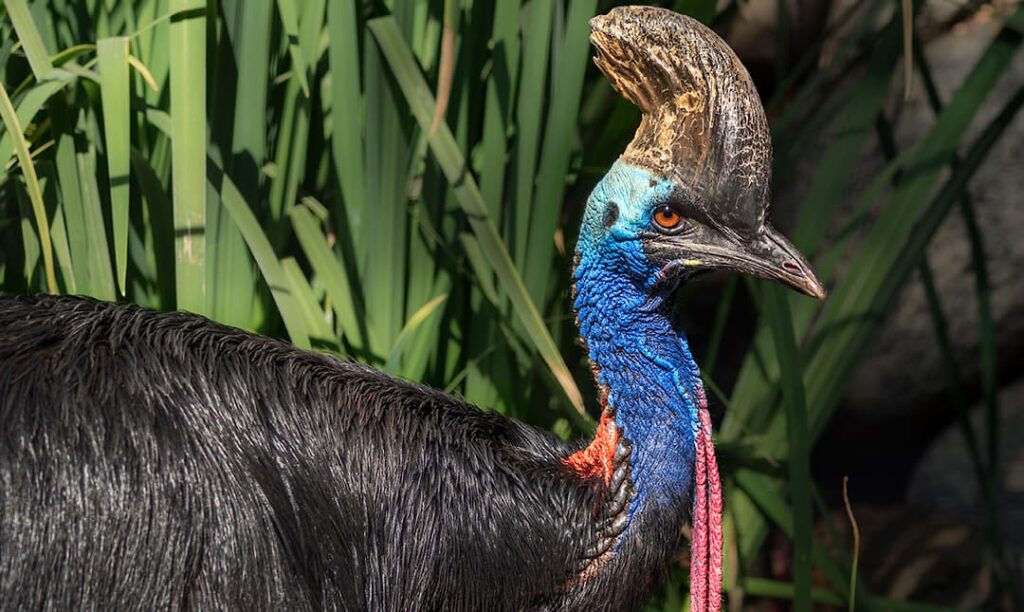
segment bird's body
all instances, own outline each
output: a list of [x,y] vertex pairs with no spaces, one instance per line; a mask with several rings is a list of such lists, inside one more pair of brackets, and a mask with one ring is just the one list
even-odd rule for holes
[[[0,298],[0,594],[6,609],[530,609],[631,608],[644,600],[675,549],[687,507],[638,509],[615,540],[625,554],[590,560],[608,516],[600,510],[614,500],[604,473],[580,477],[579,449],[543,431],[476,408],[433,389],[393,379],[373,369],[301,350],[187,314],[158,312],[76,298]],[[613,563],[629,564],[638,582],[609,580],[623,572]],[[40,335],[40,319],[50,323]]]
[[179,313],[160,313],[77,298],[0,298],[0,603],[3,608],[382,609],[635,609],[655,590],[678,548],[682,524],[693,510],[691,581],[692,610],[717,611],[721,578],[721,493],[711,441],[711,426],[698,371],[670,300],[679,284],[704,269],[729,268],[775,279],[820,298],[824,292],[805,259],[765,222],[770,158],[767,124],[749,77],[725,43],[699,23],[657,8],[617,8],[591,22],[598,66],[644,113],[637,136],[589,196],[576,251],[573,304],[601,399],[601,421],[593,439],[574,444],[431,389],[387,377],[380,372]]

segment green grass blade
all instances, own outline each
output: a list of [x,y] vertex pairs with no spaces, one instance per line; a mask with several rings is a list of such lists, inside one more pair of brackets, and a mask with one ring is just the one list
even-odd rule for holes
[[22,277],[24,281],[24,291],[39,292],[38,271],[38,265],[41,254],[38,234],[31,220],[31,212],[32,204],[28,202],[22,184],[17,183],[12,186],[17,201],[20,214],[20,241],[22,249],[21,255],[23,264]]
[[[111,260],[103,204],[97,180],[98,172],[96,149],[94,143],[97,133],[95,117],[87,112],[79,112],[72,151],[76,151],[77,172],[83,207],[78,212],[81,216],[83,231],[88,243],[87,256],[91,295],[99,299],[115,301],[117,292]],[[73,221],[69,220],[67,225],[71,228]]]
[[50,232],[54,251],[60,273],[61,291],[74,294],[78,293],[73,261],[71,257],[63,209],[56,186],[58,182],[55,175],[55,166],[52,160],[48,159],[37,160],[40,187],[47,210],[53,210]]
[[338,350],[337,339],[327,317],[317,301],[315,295],[297,261],[290,256],[281,260],[281,264],[288,279],[292,294],[298,302],[304,317],[311,339],[315,338],[319,342],[332,346],[334,350]]
[[[403,108],[402,95],[389,75],[386,62],[373,38],[367,35],[364,42],[364,70],[366,105],[366,166],[368,181],[363,219],[375,221],[363,223],[365,253],[361,279],[372,337],[378,343],[371,346],[374,352],[384,355],[389,351],[403,324],[406,310],[404,284],[407,273],[408,192],[412,158],[416,143],[408,114]],[[404,44],[410,29],[412,13],[412,5],[399,3],[395,8],[394,22]],[[388,245],[387,248],[374,248],[374,245]]]
[[97,44],[100,74],[102,79],[101,98],[103,111],[107,163],[108,167],[117,283],[122,296],[126,291],[127,254],[130,190],[130,92],[128,53],[128,39],[124,37],[100,39]]
[[809,611],[811,602],[811,531],[813,524],[807,422],[806,405],[800,357],[797,350],[784,287],[773,285],[762,286],[761,298],[765,320],[772,332],[778,362],[785,365],[781,368],[783,396],[787,428],[789,477],[794,524],[793,585],[793,599],[794,611]]
[[41,82],[48,76],[53,67],[48,53],[25,0],[5,0],[5,5],[23,48],[28,58],[33,73],[37,81]]
[[[284,113],[288,114],[288,129],[282,132],[283,139],[287,139],[279,149],[275,158],[277,174],[271,188],[271,209],[275,219],[280,219],[284,210],[296,203],[299,184],[303,177],[309,140],[311,102],[307,90],[303,90],[301,97],[299,88],[293,85],[288,88]],[[324,0],[308,0],[305,4],[300,23],[300,42],[299,49],[305,58],[315,59],[316,43],[322,30],[325,8]],[[289,0],[281,0],[280,5],[287,4]]]
[[464,232],[459,235],[466,257],[466,259],[478,280],[479,287],[485,298],[497,308],[500,304],[500,299],[493,278],[494,274],[479,242],[473,234],[468,232]]
[[6,129],[12,136],[15,150],[24,178],[35,220],[37,234],[43,259],[47,290],[51,293],[57,293],[57,287],[48,217],[46,212],[38,179],[27,142],[15,110],[5,88],[0,83],[0,114]]
[[[49,80],[42,82],[31,87],[20,100],[17,107],[16,117],[20,126],[28,125],[40,110],[55,93],[61,90],[76,77],[71,73],[63,71],[55,71]],[[7,166],[11,158],[16,155],[15,146],[16,134],[7,128],[0,138],[0,166]]]
[[738,284],[738,276],[733,275],[727,282],[718,303],[708,345],[707,353],[702,363],[702,372],[705,377],[714,377],[719,354],[726,327],[729,321],[729,315]]
[[534,1],[529,3],[525,10],[527,15],[523,35],[523,71],[516,109],[517,135],[515,174],[515,202],[513,220],[510,224],[510,242],[513,246],[516,265],[520,271],[525,268],[535,182],[538,151],[541,135],[547,68],[550,49],[553,12],[551,3]]
[[[884,311],[907,277],[898,271],[909,262],[913,265],[931,234],[928,228],[939,221],[921,212],[945,164],[998,78],[1003,74],[1022,38],[1024,9],[1018,7],[978,61],[932,129],[907,157],[902,181],[865,240],[843,283],[834,289],[816,324],[823,334],[814,343],[815,350],[805,372],[811,439],[817,437],[839,399],[846,380],[877,327],[878,314]],[[734,394],[734,413],[764,414],[763,425],[769,431],[763,435],[768,453],[785,446],[784,423],[779,415],[758,400],[758,387],[771,389],[772,382],[753,385],[748,400],[738,403]],[[746,556],[758,548],[765,534],[756,516],[746,515],[739,519],[750,524],[739,546]],[[746,423],[731,423],[731,415],[722,431],[735,436]],[[978,156],[982,157],[990,144],[979,142]],[[947,183],[945,190],[954,189],[955,183]]]
[[266,161],[267,135],[263,128],[267,123],[267,105],[273,7],[269,0],[248,3],[244,1],[237,6],[239,22],[235,55],[238,73],[233,122],[230,173],[235,179],[247,202],[254,203],[259,201],[260,193],[259,188],[261,177],[258,169]]
[[172,125],[173,200],[176,241],[176,292],[179,308],[198,313],[207,313],[206,278],[206,109],[206,4],[200,0],[170,0],[171,17],[169,41],[170,51],[170,110]]
[[530,253],[525,262],[523,278],[529,293],[535,303],[543,303],[551,276],[555,229],[562,209],[570,158],[576,129],[576,118],[579,110],[584,74],[590,49],[589,40],[589,19],[595,14],[596,0],[578,0],[569,5],[563,42],[557,56],[553,54],[555,64],[552,76],[552,90],[540,164],[540,170],[534,195],[529,234]]
[[[352,239],[352,249],[359,259],[364,251],[362,247],[362,216],[366,200],[366,178],[363,136],[363,104],[361,89],[358,21],[356,14],[356,0],[335,0],[328,3],[327,15],[330,44],[328,53],[331,75],[332,130],[330,135],[332,156],[342,197],[335,208],[338,225],[342,219],[347,219],[348,232]],[[357,261],[355,269],[361,269],[361,261]]]
[[510,118],[506,103],[514,95],[512,79],[515,72],[514,67],[518,65],[518,16],[520,8],[519,0],[507,0],[495,6],[493,34],[488,44],[491,48],[491,73],[487,79],[482,141],[483,164],[479,172],[481,193],[493,219],[501,219],[502,198],[506,168],[506,141],[510,130],[506,123]]
[[362,351],[368,351],[368,333],[362,308],[357,298],[350,289],[351,285],[345,268],[328,245],[327,241],[319,226],[319,222],[305,206],[295,206],[288,211],[295,234],[311,266],[326,288],[334,307],[337,318],[343,334],[350,345]]
[[292,343],[301,348],[311,348],[308,332],[300,305],[290,290],[290,282],[275,253],[269,240],[238,189],[228,177],[215,168],[211,168],[210,176],[216,191],[222,194],[222,202],[244,238],[271,292]]
[[899,54],[899,28],[895,19],[882,34],[874,47],[862,79],[858,81],[856,89],[846,100],[834,130],[835,134],[823,156],[806,197],[799,223],[793,237],[794,243],[806,253],[815,253],[824,238],[823,229],[841,205],[842,198],[865,142],[874,133],[874,120],[888,96],[895,67],[895,59]]
[[[487,207],[468,169],[465,161],[449,129],[443,123],[437,131],[429,136],[430,149],[453,187],[457,198],[477,239],[483,254],[511,301],[514,309],[535,347],[578,415],[589,421],[582,405],[582,397],[557,347],[519,275],[488,212]],[[421,74],[415,59],[403,38],[393,17],[382,17],[370,21],[368,25],[385,56],[421,129],[426,130],[430,127],[434,108],[433,96]]]
[[[737,486],[730,497],[734,504],[741,499],[750,504],[777,526],[787,536],[794,539],[794,514],[778,491],[777,482],[772,477],[745,469],[735,471],[734,479]],[[845,595],[848,588],[848,575],[816,538],[812,537],[810,544],[810,554],[815,566],[821,570],[834,587]]]
[[170,46],[168,42],[169,38],[169,14],[167,10],[168,0],[150,0],[158,5],[152,9],[153,14],[163,15],[150,21],[131,36],[138,39],[140,60],[146,65],[158,87],[158,91],[149,90],[145,93],[147,102],[151,104],[160,104],[161,94],[167,83],[169,75]]
[[436,313],[440,313],[440,308],[448,298],[448,294],[441,294],[428,301],[411,316],[401,330],[385,363],[385,371],[394,374],[398,373],[401,358],[410,340],[423,324],[427,320]]
[[[211,127],[211,140],[224,154],[224,168],[241,191],[246,204],[257,211],[262,198],[260,166],[265,162],[267,133],[259,127],[267,124],[271,24],[274,12],[273,0],[260,0],[256,2],[225,2],[221,3],[223,35],[217,49],[217,70],[226,74],[210,79],[211,99],[225,99],[220,115],[215,107],[207,121]],[[223,195],[210,192],[207,206],[209,305],[212,315],[222,322],[242,326],[260,326],[263,303],[256,282],[255,267],[244,239],[235,224],[230,221],[222,203]],[[225,133],[230,125],[230,137]]]
[[292,61],[291,70],[291,77],[297,81],[304,96],[308,98],[310,94],[307,72],[307,62],[301,44],[303,39],[300,35],[299,26],[299,10],[294,0],[277,0],[277,4],[288,45],[288,50]]
[[138,182],[147,213],[147,228],[151,235],[157,289],[160,299],[160,307],[164,309],[173,309],[175,304],[175,275],[173,213],[163,186],[149,162],[139,150],[133,147],[131,151],[131,162],[134,176]]

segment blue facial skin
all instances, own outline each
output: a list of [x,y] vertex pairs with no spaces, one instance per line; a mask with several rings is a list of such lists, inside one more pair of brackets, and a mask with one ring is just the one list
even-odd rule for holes
[[578,262],[575,272],[576,295],[575,306],[581,331],[592,361],[598,365],[598,383],[609,391],[608,402],[616,411],[615,420],[625,438],[632,442],[631,475],[636,493],[628,509],[629,520],[652,504],[669,506],[691,497],[695,448],[695,433],[698,429],[697,398],[703,396],[698,367],[692,357],[683,331],[674,326],[664,302],[670,297],[671,283],[658,283],[660,267],[646,258],[641,233],[651,228],[651,218],[655,208],[666,203],[673,184],[649,172],[618,161],[590,194],[577,246]]

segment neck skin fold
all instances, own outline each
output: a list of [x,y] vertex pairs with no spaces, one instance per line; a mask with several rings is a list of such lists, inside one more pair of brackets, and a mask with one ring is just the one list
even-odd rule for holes
[[622,440],[628,442],[628,475],[633,488],[622,531],[616,532],[617,546],[627,541],[645,547],[643,534],[633,529],[638,515],[660,522],[664,533],[673,533],[687,510],[692,510],[691,573],[691,610],[703,612],[719,611],[722,570],[721,489],[711,436],[711,423],[698,369],[671,307],[671,288],[645,252],[645,240],[657,240],[648,232],[653,209],[673,196],[673,182],[621,161],[616,162],[590,195],[577,246],[574,304],[581,335],[586,343],[605,409],[596,437],[589,447],[567,458],[566,465],[582,477],[610,479],[617,448]]
[[693,485],[696,435],[701,427],[697,409],[704,405],[704,394],[697,366],[692,357],[683,332],[676,324],[665,294],[652,294],[626,277],[608,273],[617,268],[614,262],[582,254],[576,270],[576,306],[578,322],[602,391],[607,393],[607,406],[614,410],[614,421],[622,437],[632,442],[631,475],[636,492],[629,509],[630,517],[652,504],[660,505],[677,504],[689,499]]

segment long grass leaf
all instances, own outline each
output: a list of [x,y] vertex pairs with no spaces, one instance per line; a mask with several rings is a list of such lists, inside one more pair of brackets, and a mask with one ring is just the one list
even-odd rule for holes
[[70,254],[66,225],[58,189],[54,162],[48,158],[36,162],[38,173],[40,177],[40,187],[47,210],[53,211],[50,231],[52,243],[60,274],[59,280],[61,290],[70,293],[78,293],[73,261]]
[[438,312],[440,308],[448,298],[448,294],[441,294],[430,300],[417,310],[408,320],[399,334],[385,364],[385,371],[392,373],[397,373],[401,358],[406,347],[412,336],[416,333],[426,320]]
[[302,248],[313,269],[324,284],[331,298],[341,329],[348,343],[358,350],[368,351],[368,335],[362,308],[357,298],[350,290],[351,286],[345,268],[328,245],[327,240],[320,229],[318,220],[304,206],[295,206],[289,210],[292,226]]
[[300,305],[290,290],[290,282],[267,237],[238,189],[230,179],[216,168],[211,167],[209,173],[216,191],[222,194],[222,202],[243,236],[271,292],[292,343],[301,348],[310,348],[309,336]]
[[155,171],[142,153],[136,148],[131,149],[131,160],[133,175],[138,182],[147,213],[147,228],[151,233],[152,246],[157,289],[160,299],[160,307],[166,309],[173,309],[175,305],[175,275],[173,211],[163,187]]
[[[881,215],[852,266],[850,275],[826,303],[822,323],[842,321],[860,321],[844,327],[844,332],[830,335],[819,349],[819,353],[832,359],[815,359],[808,371],[809,388],[821,394],[808,404],[814,407],[811,419],[812,431],[819,431],[836,400],[841,387],[837,374],[846,370],[830,370],[838,364],[833,353],[844,340],[850,342],[855,335],[862,337],[877,325],[871,314],[877,312],[878,300],[888,301],[907,277],[894,272],[902,271],[907,261],[918,261],[930,232],[924,231],[941,220],[948,198],[957,194],[958,184],[951,180],[932,204],[930,215],[921,215],[929,194],[956,145],[990,91],[1007,67],[1024,36],[1024,7],[1019,7],[1008,19],[1007,24],[985,52],[937,121],[936,125],[908,163],[909,169],[889,204]],[[975,168],[999,136],[998,131],[1018,110],[1016,96],[993,121],[972,148]],[[957,167],[952,178],[965,177]],[[849,356],[848,349],[840,349],[844,359]],[[891,245],[903,245],[897,251]]]
[[[235,186],[239,188],[247,205],[257,210],[262,199],[260,165],[264,162],[267,132],[254,126],[266,126],[270,32],[274,6],[272,0],[261,0],[257,2],[222,2],[224,36],[215,51],[217,60],[210,78],[211,99],[224,101],[212,108],[208,122],[211,127],[211,155],[223,155],[223,166]],[[255,267],[244,239],[224,208],[222,194],[210,192],[207,205],[207,246],[210,313],[220,321],[240,326],[257,326],[261,324],[263,302],[257,285]]]
[[124,37],[99,39],[97,46],[100,73],[103,81],[101,90],[104,121],[106,153],[109,179],[117,283],[121,294],[126,293],[126,284],[130,183],[130,95],[128,52],[128,39]]
[[[897,243],[899,248],[888,251],[884,277],[880,287],[863,296],[865,316],[847,319],[842,326],[828,326],[829,332],[816,347],[817,357],[809,362],[805,375],[807,395],[809,435],[813,440],[820,434],[830,410],[834,407],[842,391],[844,382],[882,321],[875,313],[888,312],[912,271],[919,263],[926,247],[948,212],[962,196],[969,180],[1024,103],[1024,89],[1020,89],[987,126],[970,148],[967,154],[920,217],[906,232],[906,237]],[[785,444],[784,423],[777,417],[764,433],[764,439],[773,441],[764,449],[771,453]],[[756,549],[765,532],[757,527],[758,519],[748,514],[743,517],[753,532],[740,543],[746,555]],[[980,65],[990,69],[984,58]]]
[[37,81],[41,82],[48,76],[53,67],[41,36],[25,0],[5,0],[5,7],[28,59],[33,73]]
[[[974,203],[968,192],[960,201],[960,209],[969,240],[977,303],[979,345],[982,376],[982,388],[985,399],[986,409],[988,460],[988,473],[978,481],[988,488],[985,496],[990,545],[996,552],[994,556],[997,563],[1003,563],[1000,551],[1002,545],[999,506],[994,485],[1000,481],[999,441],[1000,423],[997,380],[998,372],[990,283],[986,260],[986,249],[974,209]],[[926,57],[921,48],[919,38],[914,38],[915,56],[928,101],[937,116],[941,114],[943,106]],[[968,450],[972,452],[971,445],[975,443],[970,427],[970,421],[963,417],[961,427],[967,436]],[[953,167],[959,166],[959,157],[954,154]]]
[[304,316],[311,339],[315,338],[319,341],[332,345],[337,350],[337,340],[327,317],[317,301],[315,295],[297,261],[291,257],[287,257],[281,260],[281,265],[288,279],[292,294],[298,302]]
[[[26,126],[51,98],[55,94],[76,78],[72,73],[59,70],[54,72],[48,80],[31,87],[18,102],[16,116],[20,126]],[[0,138],[0,167],[6,167],[12,157],[16,155],[15,146],[16,134],[8,129]]]
[[[91,295],[104,300],[114,300],[117,294],[104,214],[104,206],[97,179],[99,173],[95,143],[93,139],[86,136],[99,134],[95,119],[91,111],[79,110],[72,150],[75,154],[82,206],[80,212],[83,231],[87,244],[87,268],[90,281]],[[69,220],[68,224],[70,228],[73,222]],[[66,180],[63,174],[61,179]]]
[[[360,64],[358,22],[356,14],[356,0],[337,0],[328,3],[328,29],[331,42],[328,53],[331,74],[332,128],[330,136],[332,157],[342,196],[336,208],[336,224],[346,219],[356,257],[362,257],[362,215],[366,199],[366,182],[363,136],[363,102],[361,94]],[[361,261],[356,261],[357,269],[361,268]]]
[[304,96],[308,98],[310,94],[307,72],[307,61],[301,46],[302,38],[299,31],[299,11],[294,0],[276,0],[287,41],[289,54],[292,60],[291,73],[292,78],[296,80]]
[[552,10],[551,3],[534,1],[529,3],[525,11],[526,15],[523,34],[523,46],[524,50],[521,85],[516,106],[517,134],[515,176],[515,204],[508,234],[514,249],[514,260],[519,270],[525,269],[531,214],[533,208],[537,158],[542,128],[543,111],[548,59],[551,44]]
[[12,186],[17,202],[20,215],[20,243],[22,250],[21,255],[23,266],[21,272],[25,290],[39,292],[39,261],[41,254],[39,236],[32,222],[32,204],[28,202],[23,187],[19,182]]
[[172,134],[173,200],[176,241],[176,292],[179,308],[198,313],[207,313],[206,278],[206,67],[206,4],[198,0],[170,0],[172,15],[170,26],[170,107]]
[[491,48],[491,70],[486,87],[482,141],[483,164],[480,173],[480,185],[481,193],[493,219],[501,219],[503,189],[506,169],[506,142],[510,129],[505,123],[511,119],[508,110],[508,101],[516,94],[511,88],[518,60],[518,15],[520,7],[518,0],[508,0],[495,6],[493,35],[489,44]]
[[[368,188],[364,205],[364,219],[374,219],[373,223],[363,222],[365,256],[362,274],[362,288],[369,317],[368,323],[375,341],[373,351],[383,355],[390,349],[403,324],[406,310],[404,283],[407,274],[409,187],[416,142],[408,112],[403,108],[402,93],[389,73],[385,59],[373,38],[368,35],[364,41],[364,69],[366,105],[366,152]],[[392,18],[404,43],[411,28],[413,8],[409,3],[398,3]],[[389,245],[382,249],[372,245]]]
[[5,88],[0,83],[0,114],[6,129],[12,136],[15,150],[23,175],[30,200],[43,259],[47,290],[51,293],[57,293],[57,285],[55,273],[49,223],[38,179],[29,150],[29,146],[14,108]]
[[[834,134],[814,173],[794,235],[794,242],[804,253],[813,253],[819,248],[826,233],[825,229],[840,205],[865,142],[873,134],[874,120],[887,97],[899,52],[900,33],[898,21],[893,19],[881,33],[869,56],[864,74],[843,102],[835,116]],[[762,402],[767,399],[762,390],[778,377],[778,370],[763,368],[754,356],[767,354],[771,340],[768,328],[761,328],[755,335],[753,347],[741,368],[732,398],[735,409],[722,424],[722,436],[727,439],[737,435],[743,427],[758,429],[760,425],[753,420],[759,417],[767,420],[771,415]],[[804,304],[794,324],[797,335],[802,336],[814,313],[810,305]],[[775,130],[786,130],[786,123],[780,123]],[[775,173],[779,172],[777,159]]]
[[[846,380],[878,325],[877,314],[883,311],[907,277],[897,271],[909,262],[913,265],[931,234],[917,221],[939,222],[928,216],[921,216],[921,210],[957,143],[998,78],[1003,74],[1022,38],[1024,18],[1024,8],[1018,7],[1009,17],[1003,29],[982,55],[932,129],[907,158],[904,179],[881,214],[850,267],[850,272],[841,284],[834,289],[817,324],[822,336],[815,340],[813,353],[805,373],[811,438],[818,436],[840,396]],[[784,447],[786,442],[781,416],[757,400],[758,388],[772,387],[770,375],[760,383],[750,385],[750,397],[737,404],[734,394],[734,411],[740,415],[754,413],[754,406],[759,406],[765,432],[766,450],[772,452]],[[747,515],[740,520],[751,522],[740,548],[747,554],[759,547],[766,532],[757,526],[758,517]],[[727,437],[736,434],[746,424],[730,423],[731,415],[722,428]],[[987,149],[989,142],[975,153],[982,158]],[[955,183],[947,183],[945,190],[956,188]]]
[[809,611],[811,602],[811,550],[812,506],[809,462],[810,458],[805,397],[801,361],[797,350],[790,316],[783,288],[778,286],[764,286],[761,294],[765,320],[772,332],[778,361],[781,365],[784,409],[787,427],[789,478],[794,527],[793,596],[794,610]]
[[530,254],[525,261],[523,277],[530,296],[537,303],[543,303],[549,284],[556,226],[562,207],[575,132],[585,69],[589,52],[589,20],[594,14],[597,3],[593,0],[578,0],[570,4],[565,26],[564,40],[557,55],[553,54],[554,67],[549,113],[545,130],[538,178],[534,196],[529,233]]

